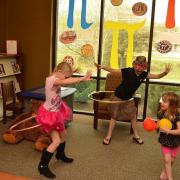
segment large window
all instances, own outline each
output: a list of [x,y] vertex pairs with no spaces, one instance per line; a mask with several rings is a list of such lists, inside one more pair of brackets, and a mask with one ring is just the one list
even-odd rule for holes
[[58,36],[57,43],[57,55],[56,64],[68,58],[73,60],[74,65],[73,65],[75,69],[78,69],[77,73],[82,74],[86,72],[91,67],[96,75],[96,69],[94,66],[94,61],[97,61],[98,48],[99,30],[100,8],[100,1],[92,0],[64,0],[58,0],[58,15],[57,38]]
[[[94,65],[94,62],[97,61],[98,51],[99,30],[100,10],[100,1],[92,0],[68,0],[70,1],[64,0],[58,0],[58,15],[57,38],[58,36],[57,43],[57,55],[56,64],[62,61],[72,62],[74,70],[76,70],[75,75],[83,75],[87,70],[91,69],[95,77],[97,71]],[[87,83],[82,83],[75,85],[77,91],[75,95],[74,109],[78,111],[88,112],[92,112],[92,102],[88,98],[88,94],[96,89],[96,82],[91,82]]]
[[[150,31],[151,3],[153,2],[146,0],[140,1],[147,5],[147,11],[144,15],[140,16],[135,15],[132,9],[132,7],[139,1],[131,0],[129,1],[125,1],[119,6],[115,6],[109,1],[105,1],[104,25],[103,57],[102,62],[103,65],[110,66],[116,68],[131,67],[134,57],[139,55],[143,55],[147,57],[148,53],[149,37]],[[103,77],[107,72],[102,72]]]
[[[155,73],[162,72],[166,63],[172,64],[172,71],[168,75],[161,79],[157,80],[152,80],[149,82],[157,83],[149,86],[147,110],[147,116],[156,117],[156,114],[159,100],[163,92],[171,91],[175,92],[179,94],[180,92],[179,88],[180,80],[180,40],[179,42],[180,36],[180,18],[179,20],[180,11],[176,8],[180,6],[180,1],[176,1],[175,8],[175,13],[172,10],[167,13],[168,7],[174,4],[168,4],[169,0],[160,1],[162,0],[156,0],[155,16],[153,36],[152,56],[151,61],[151,73]],[[157,85],[161,83],[163,85]],[[175,15],[173,18],[173,14]],[[177,86],[173,85],[176,84]]]
[[168,16],[172,18],[173,14],[173,10],[168,13],[167,14],[168,4],[168,0],[164,0],[162,4],[162,0],[156,0],[155,20],[154,24],[153,41],[152,53],[151,66],[151,73],[156,73],[162,71],[163,71],[165,63],[171,63],[173,66],[173,71],[159,81],[174,83],[172,82],[180,82],[179,69],[180,71],[180,21],[179,17],[180,15],[180,11],[176,8],[180,6],[180,1],[176,1],[175,8],[175,13],[174,20],[175,24],[173,26],[173,19],[170,21],[169,19],[169,25],[167,21]]
[[[75,85],[76,89],[74,107],[75,111],[88,112],[92,113],[92,101],[88,99],[88,94],[95,90],[104,90],[104,82],[107,72],[103,70],[98,74],[93,62],[98,62],[106,66],[117,68],[132,67],[132,62],[136,56],[143,55],[147,57],[151,73],[159,73],[163,71],[166,63],[171,63],[173,66],[173,71],[165,77],[159,80],[151,80],[140,87],[137,92],[140,93],[142,98],[138,114],[141,119],[146,112],[148,116],[155,116],[156,106],[161,95],[162,89],[178,92],[178,87],[180,83],[180,77],[178,73],[180,69],[180,24],[179,13],[177,9],[180,5],[180,1],[176,1],[176,5],[167,3],[172,1],[166,0],[163,1],[159,0],[140,0],[135,0],[117,1],[109,0],[58,0],[57,33],[56,46],[57,44],[56,55],[57,58],[55,64],[57,64],[61,61],[69,61],[77,71],[75,73],[76,76],[82,76],[88,69],[92,69],[94,81]],[[173,8],[168,11],[168,6],[175,7],[174,25],[173,22]],[[147,104],[144,108],[144,100],[147,100]]]

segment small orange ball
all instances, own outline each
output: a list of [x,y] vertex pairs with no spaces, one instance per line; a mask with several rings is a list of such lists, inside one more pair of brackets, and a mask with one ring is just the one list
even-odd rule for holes
[[143,123],[143,126],[145,130],[149,132],[154,131],[157,127],[156,123],[153,119],[149,118],[146,118]]

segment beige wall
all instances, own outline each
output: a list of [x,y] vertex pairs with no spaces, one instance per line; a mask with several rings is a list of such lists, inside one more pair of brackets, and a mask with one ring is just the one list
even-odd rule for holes
[[51,58],[51,29],[52,25],[51,24],[52,20],[51,16],[52,12],[52,4],[53,0],[6,0],[7,4],[4,3],[7,9],[7,13],[5,18],[7,22],[7,27],[2,33],[6,32],[6,39],[14,39],[18,40],[19,49],[24,55],[23,61],[24,69],[23,68],[24,74],[24,88],[27,89],[37,86],[44,85],[45,78],[49,73]]

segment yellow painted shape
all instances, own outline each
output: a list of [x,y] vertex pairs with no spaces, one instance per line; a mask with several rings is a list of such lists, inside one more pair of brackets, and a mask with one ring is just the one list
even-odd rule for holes
[[139,29],[143,27],[145,23],[145,20],[141,21],[143,22],[135,23],[120,22],[108,21],[106,22],[104,27],[106,28],[104,29],[111,29],[113,31],[112,34],[112,45],[110,61],[110,66],[113,68],[119,68],[118,61],[118,42],[119,30],[120,30],[124,29],[128,31],[128,46],[127,50],[126,65],[127,67],[131,67],[132,66],[133,50],[133,46],[134,32]]

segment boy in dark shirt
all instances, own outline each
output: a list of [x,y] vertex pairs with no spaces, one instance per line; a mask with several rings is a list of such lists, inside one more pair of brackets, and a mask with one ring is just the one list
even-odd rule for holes
[[131,123],[133,131],[133,140],[139,144],[143,144],[143,140],[140,137],[137,130],[136,123],[136,114],[137,110],[134,104],[133,98],[132,98],[135,92],[141,84],[145,78],[154,79],[159,79],[163,77],[169,73],[171,69],[171,65],[167,64],[165,67],[165,69],[162,73],[156,74],[151,74],[145,71],[147,67],[146,57],[142,56],[137,56],[135,60],[133,62],[133,67],[131,68],[115,69],[109,67],[105,67],[95,63],[95,65],[98,69],[102,69],[111,73],[120,73],[121,78],[122,76],[122,81],[115,91],[114,96],[112,99],[114,101],[127,101],[123,103],[117,103],[109,106],[109,111],[111,115],[111,120],[110,120],[108,132],[106,137],[103,141],[103,144],[108,145],[109,145],[112,136],[112,132],[115,126],[116,120],[120,120],[131,119]]

